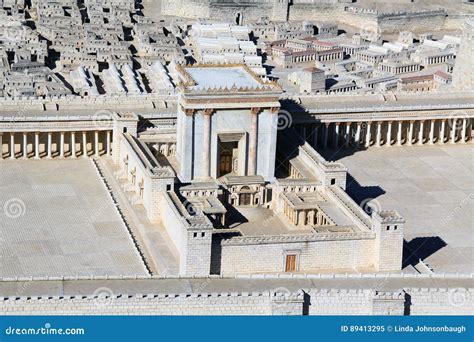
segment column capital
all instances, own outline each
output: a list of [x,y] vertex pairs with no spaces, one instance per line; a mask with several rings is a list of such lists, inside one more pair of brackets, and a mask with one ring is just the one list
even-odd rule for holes
[[211,109],[204,109],[202,112],[203,115],[208,116],[212,116],[216,111],[217,110]]
[[251,114],[256,115],[260,114],[262,112],[262,108],[258,107],[253,107],[255,108],[251,108]]
[[182,105],[181,107],[182,111],[184,112],[186,116],[192,116],[196,113],[196,109],[190,109],[184,108]]

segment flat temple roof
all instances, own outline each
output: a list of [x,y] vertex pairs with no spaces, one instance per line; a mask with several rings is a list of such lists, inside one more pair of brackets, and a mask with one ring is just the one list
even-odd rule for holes
[[195,68],[186,68],[186,70],[191,76],[197,84],[196,89],[215,88],[232,88],[233,86],[255,88],[262,85],[250,74],[242,67],[205,67],[203,68],[197,67]]

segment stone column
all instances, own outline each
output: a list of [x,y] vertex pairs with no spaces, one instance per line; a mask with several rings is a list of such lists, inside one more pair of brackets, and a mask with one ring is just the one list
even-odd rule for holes
[[52,132],[50,132],[48,133],[47,146],[47,159],[51,159],[52,157]]
[[435,124],[435,120],[431,120],[430,123],[430,127],[429,140],[429,144],[432,145],[434,144],[434,136]]
[[248,175],[257,175],[257,154],[258,120],[258,116],[260,112],[260,108],[253,108],[251,112],[251,128],[249,146],[249,160]]
[[330,124],[326,122],[323,128],[323,149],[325,149],[327,148],[328,140],[328,136],[329,126]]
[[110,155],[111,153],[111,133],[110,131],[106,131],[106,155]]
[[75,131],[71,132],[71,158],[75,159],[76,157],[76,146]]
[[424,135],[424,121],[422,121],[424,120],[420,121],[419,133],[418,140],[418,145],[423,145]]
[[414,125],[414,121],[410,121],[408,137],[408,144],[410,147],[413,143],[413,135]]
[[333,146],[336,150],[338,148],[339,142],[339,129],[340,123],[336,121],[335,126],[333,141]]
[[354,140],[355,140],[356,147],[357,146],[361,145],[360,144],[361,125],[361,123],[359,122],[357,122],[357,126]]
[[10,135],[10,159],[14,159],[16,158],[15,153],[15,145],[14,136],[14,132],[11,132]]
[[3,160],[3,132],[0,132],[0,160]]
[[25,131],[23,134],[23,159],[27,159],[28,157],[28,147],[27,134]]
[[65,133],[66,132],[60,132],[60,153],[59,158],[64,158],[64,147],[65,139],[64,141]]
[[88,157],[87,148],[87,133],[88,132],[84,131],[82,133],[82,156],[83,158],[87,158]]
[[397,140],[397,146],[402,146],[402,142],[403,126],[403,121],[399,121],[398,123]]
[[445,133],[446,119],[443,119],[441,122],[440,135],[439,140],[440,144],[444,144],[445,142]]
[[382,126],[382,122],[377,122],[376,140],[376,147],[380,147],[381,145]]
[[350,144],[350,138],[351,128],[351,124],[352,123],[348,122],[346,124],[345,140],[345,144],[346,148],[348,148]]
[[319,125],[317,124],[316,123],[315,128],[313,132],[313,137],[312,146],[315,148],[317,148],[318,142],[318,133]]
[[389,121],[387,124],[387,136],[385,145],[387,146],[391,146],[392,136],[392,121]]
[[[212,111],[208,110],[204,110],[202,114],[203,120],[203,134],[202,157],[202,178],[206,179],[210,178],[210,157],[211,151],[210,147],[211,133],[211,127]],[[256,153],[256,146],[251,144],[255,142],[253,140],[253,118],[254,116],[252,111],[252,130],[250,138],[249,155],[249,175],[253,166],[251,159],[252,153]]]
[[455,118],[453,118],[451,132],[451,144],[455,144],[456,142],[456,129],[457,119]]
[[463,123],[461,135],[461,143],[466,143],[467,124],[468,119],[466,118],[464,118],[463,121]]
[[35,153],[35,159],[40,159],[40,149],[39,138],[40,134],[39,132],[35,132],[35,145],[34,149]]
[[367,128],[366,137],[365,146],[366,148],[370,147],[371,135],[371,122],[368,122],[367,124]]
[[99,157],[100,156],[99,145],[99,131],[95,131],[94,134],[94,147],[95,157]]

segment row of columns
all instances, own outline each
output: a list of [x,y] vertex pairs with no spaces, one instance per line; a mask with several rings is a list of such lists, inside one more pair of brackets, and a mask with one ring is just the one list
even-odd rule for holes
[[428,58],[428,64],[436,64],[445,63],[448,59],[451,56],[447,55],[444,55],[446,56],[429,57]]
[[406,73],[415,72],[419,70],[419,65],[417,64],[412,64],[403,66],[393,65],[387,65],[381,64],[380,67],[381,71],[387,72],[395,74]]
[[332,224],[320,210],[316,209],[296,209],[289,205],[288,203],[284,202],[284,207],[283,209],[285,217],[295,226],[303,226],[307,225],[316,226],[326,226]]
[[[59,132],[59,143],[56,151],[53,151],[53,132],[42,133],[38,132],[34,132],[34,139],[32,144],[34,156],[35,159],[40,159],[40,135],[47,134],[47,140],[45,146],[46,158],[49,159],[53,158],[53,153],[58,153],[58,158],[65,158],[66,154],[65,146],[66,144],[66,133],[68,133],[69,139],[69,152],[71,158],[76,158],[78,155],[78,151],[85,158],[89,157],[87,143],[87,131],[76,132]],[[8,143],[9,147],[9,159],[16,159],[17,152],[15,139],[16,133],[14,132],[9,132],[9,139]],[[22,158],[28,158],[29,153],[28,148],[28,132],[22,132],[22,139],[20,151]],[[92,149],[94,157],[99,157],[101,153],[99,146],[100,135],[101,131],[94,131],[93,147]],[[105,131],[105,149],[104,154],[109,155],[111,154],[111,131]],[[0,131],[0,159],[3,159],[3,153],[4,133]],[[82,147],[78,150],[76,145],[79,139],[76,139],[76,135],[81,135],[81,143]]]
[[319,61],[329,61],[343,59],[343,51],[340,51],[332,53],[324,53],[324,51],[319,53]]
[[301,128],[300,133],[314,146],[338,148],[342,146],[348,147],[351,144],[358,146],[362,145],[368,147],[372,145],[379,146],[390,146],[394,144],[398,146],[406,145],[410,146],[416,144],[421,145],[425,143],[432,144],[436,143],[443,144],[450,142],[452,145],[458,142],[465,143],[470,139],[471,123],[469,118],[455,118],[453,119],[444,119],[436,120],[386,121],[343,123],[325,123],[314,128],[311,135],[307,135],[307,130],[305,126]]

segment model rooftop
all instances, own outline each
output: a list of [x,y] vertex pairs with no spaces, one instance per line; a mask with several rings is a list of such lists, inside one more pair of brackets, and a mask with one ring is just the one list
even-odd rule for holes
[[190,75],[196,83],[196,90],[200,89],[217,88],[230,88],[234,87],[241,88],[255,88],[261,86],[261,83],[259,82],[243,67],[237,66],[239,67],[203,67],[187,68],[185,69]]

